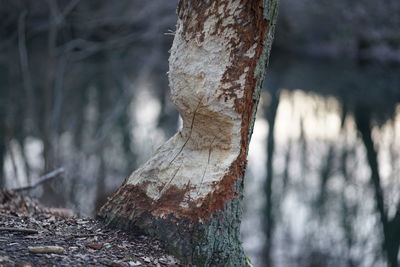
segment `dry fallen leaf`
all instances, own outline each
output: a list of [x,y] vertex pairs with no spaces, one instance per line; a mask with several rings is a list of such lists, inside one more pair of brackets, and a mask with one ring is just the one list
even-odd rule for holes
[[149,257],[142,257],[143,260],[148,263],[152,261],[151,260]]
[[91,248],[96,250],[100,250],[101,249],[103,245],[98,243],[89,243],[91,244],[86,244],[86,247]]
[[30,262],[24,262],[20,264],[19,267],[33,267],[33,264]]

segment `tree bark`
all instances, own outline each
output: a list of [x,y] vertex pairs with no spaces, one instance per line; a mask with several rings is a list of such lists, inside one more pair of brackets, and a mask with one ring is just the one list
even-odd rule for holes
[[162,146],[158,150],[152,158],[132,174],[102,208],[99,214],[109,224],[128,229],[139,229],[164,241],[168,251],[177,256],[186,264],[201,266],[246,266],[246,259],[240,241],[241,202],[243,191],[243,182],[247,154],[265,69],[271,46],[277,13],[277,0],[180,0],[178,7],[178,22],[169,62],[169,77],[172,99],[183,120],[183,128]]

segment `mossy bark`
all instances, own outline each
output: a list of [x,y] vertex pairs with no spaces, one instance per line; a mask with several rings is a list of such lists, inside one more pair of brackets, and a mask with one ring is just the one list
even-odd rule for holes
[[102,208],[99,214],[108,224],[130,230],[139,230],[156,237],[163,241],[168,251],[181,259],[184,264],[200,266],[246,266],[247,262],[240,240],[241,205],[246,159],[265,69],[271,47],[277,13],[277,0],[210,0],[204,1],[180,0],[178,8],[178,23],[173,46],[171,50],[169,78],[172,92],[172,99],[183,119],[183,129],[162,146],[152,158],[132,174]]

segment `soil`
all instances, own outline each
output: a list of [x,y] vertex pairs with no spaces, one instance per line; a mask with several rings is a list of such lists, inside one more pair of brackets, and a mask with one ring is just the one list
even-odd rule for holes
[[[165,252],[162,245],[159,241],[139,233],[134,233],[108,228],[99,221],[93,218],[76,217],[71,210],[66,209],[48,208],[43,206],[33,199],[19,195],[9,191],[0,191],[0,266],[111,266],[115,267],[142,266],[181,266],[178,260]],[[38,249],[45,249],[44,253],[37,253]]]

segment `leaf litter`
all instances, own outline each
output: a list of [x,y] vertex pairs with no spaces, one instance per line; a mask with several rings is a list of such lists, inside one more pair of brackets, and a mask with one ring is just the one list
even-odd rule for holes
[[10,191],[0,191],[0,266],[107,266],[118,267],[141,266],[182,266],[177,259],[166,253],[160,241],[139,233],[134,233],[108,228],[99,221],[93,218],[84,218],[76,216],[71,210],[45,207],[36,201],[28,197],[20,195]]

